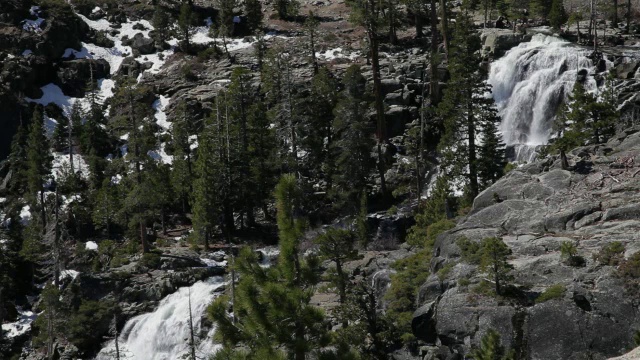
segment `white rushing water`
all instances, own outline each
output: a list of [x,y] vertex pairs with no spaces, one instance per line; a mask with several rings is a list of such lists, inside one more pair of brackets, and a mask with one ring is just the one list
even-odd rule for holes
[[[163,299],[155,311],[132,318],[125,325],[119,337],[119,346],[121,353],[121,358],[135,360],[175,360],[179,359],[188,352],[189,324],[189,293],[191,298],[191,310],[193,318],[195,334],[200,335],[203,330],[201,320],[205,314],[206,309],[213,299],[221,293],[217,291],[226,284],[223,277],[213,277],[204,281],[200,281],[189,287],[184,287]],[[200,340],[197,351],[198,356],[205,359],[210,355],[214,353],[219,345],[213,344],[212,337],[215,329],[211,328]],[[100,352],[96,360],[114,359],[114,342],[110,341]]]
[[586,89],[596,89],[596,83],[591,75],[595,72],[591,59],[587,58],[591,51],[587,49],[575,46],[568,42],[555,37],[538,34],[529,42],[523,43],[507,52],[506,55],[492,63],[488,81],[492,86],[492,92],[502,119],[500,128],[506,145],[514,147],[517,161],[530,161],[534,158],[536,146],[547,144],[552,134],[552,125],[558,108],[564,98],[571,93],[579,70],[587,69],[589,73],[585,85]]

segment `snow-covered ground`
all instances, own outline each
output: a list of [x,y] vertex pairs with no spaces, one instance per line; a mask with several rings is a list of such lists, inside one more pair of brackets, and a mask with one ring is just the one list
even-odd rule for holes
[[[57,153],[53,153],[52,172],[55,179],[58,180],[70,169],[70,160],[68,154],[59,153],[55,152]],[[73,157],[74,170],[77,174],[79,172],[83,178],[88,178],[89,174],[89,168],[87,164],[82,156],[75,153]]]
[[346,52],[340,47],[332,49],[329,49],[324,52],[316,52],[316,57],[319,59],[328,61],[336,59],[341,58],[352,60],[354,60],[360,56],[357,52]]

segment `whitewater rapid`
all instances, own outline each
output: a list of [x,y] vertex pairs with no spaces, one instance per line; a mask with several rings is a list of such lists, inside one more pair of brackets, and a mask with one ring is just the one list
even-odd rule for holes
[[[220,345],[214,344],[212,338],[215,328],[214,326],[205,333],[202,320],[205,315],[206,309],[213,299],[221,294],[226,282],[223,277],[217,276],[196,283],[190,287],[184,287],[163,299],[155,311],[134,317],[127,322],[121,332],[119,339],[120,355],[122,359],[139,360],[175,360],[179,359],[188,352],[189,326],[189,294],[191,298],[191,309],[194,326],[194,332],[200,341],[197,345],[196,355],[201,358],[206,359],[218,349]],[[114,341],[110,341],[99,353],[95,360],[110,360],[115,358],[115,346]]]
[[510,50],[501,58],[491,64],[488,81],[492,88],[492,93],[502,119],[500,127],[506,145],[514,148],[516,161],[524,162],[534,160],[536,147],[547,144],[552,135],[553,123],[560,104],[572,91],[579,70],[585,69],[589,72],[585,82],[587,90],[596,89],[596,82],[592,76],[595,72],[593,62],[587,57],[592,51],[574,45],[564,40],[551,36],[535,34],[530,42],[525,42]]

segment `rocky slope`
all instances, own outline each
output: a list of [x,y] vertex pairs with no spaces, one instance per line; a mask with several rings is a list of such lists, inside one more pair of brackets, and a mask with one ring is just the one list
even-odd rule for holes
[[[441,359],[440,354],[453,352],[466,353],[491,327],[500,333],[503,344],[513,349],[520,358],[547,360],[562,359],[601,359],[622,354],[634,346],[633,336],[640,326],[637,297],[626,289],[624,280],[617,275],[615,266],[602,265],[593,258],[605,245],[618,241],[625,245],[625,258],[640,250],[638,233],[640,226],[640,128],[633,128],[613,138],[606,144],[575,149],[569,155],[570,168],[563,170],[559,159],[551,157],[517,168],[478,196],[469,215],[459,222],[456,227],[440,236],[436,243],[431,267],[434,273],[451,263],[455,265],[443,281],[433,274],[420,290],[421,308],[416,312],[413,323],[414,333],[425,342],[433,345],[425,359]],[[514,252],[508,261],[515,267],[513,284],[517,289],[515,297],[493,297],[478,291],[478,283],[485,277],[476,266],[464,262],[458,240],[463,237],[474,242],[493,236],[501,238]],[[586,263],[572,267],[561,259],[560,244],[568,241],[577,244],[577,254]],[[559,283],[566,289],[558,298],[543,302],[536,302],[536,298],[548,288]]]

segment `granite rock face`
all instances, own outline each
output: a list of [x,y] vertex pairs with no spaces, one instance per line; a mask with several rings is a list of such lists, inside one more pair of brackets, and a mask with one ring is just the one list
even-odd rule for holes
[[[624,244],[626,257],[640,250],[640,206],[640,128],[625,131],[603,145],[578,148],[569,154],[570,169],[562,170],[558,159],[549,157],[514,170],[478,196],[468,216],[460,221],[455,228],[438,237],[431,266],[436,271],[447,263],[455,264],[449,276],[442,280],[433,274],[420,290],[421,310],[415,313],[413,326],[415,335],[425,343],[467,350],[479,344],[483,335],[491,328],[500,333],[503,344],[513,349],[519,358],[536,360],[575,359],[605,359],[623,354],[634,346],[633,337],[640,324],[637,299],[625,289],[623,280],[616,275],[616,266],[600,265],[592,256],[608,244],[617,240]],[[498,236],[514,251],[509,261],[514,267],[514,296],[495,297],[477,290],[479,282],[487,277],[475,266],[463,262],[457,240],[464,237],[477,243],[488,236]],[[560,248],[565,241],[576,243],[579,257],[584,260],[583,266],[570,266],[561,259]],[[559,283],[566,290],[559,297],[543,302],[536,302],[536,298],[548,288]]]

